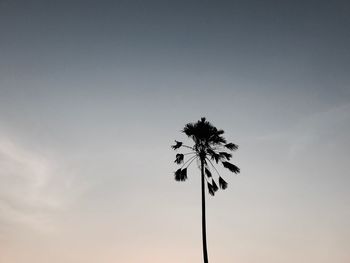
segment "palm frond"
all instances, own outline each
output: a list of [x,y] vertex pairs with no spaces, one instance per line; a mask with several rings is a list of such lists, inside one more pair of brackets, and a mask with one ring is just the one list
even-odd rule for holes
[[237,145],[233,143],[227,143],[229,144],[225,144],[225,147],[230,150],[233,151],[238,149],[238,145]]
[[183,168],[185,169],[182,169],[181,173],[182,181],[185,181],[187,178],[187,168]]
[[205,173],[208,178],[211,178],[212,176],[212,175],[209,169],[206,167],[205,169]]
[[175,174],[175,180],[178,181],[185,181],[187,178],[187,168],[183,169],[179,168],[181,169],[176,170],[174,174]]
[[219,188],[218,187],[214,180],[213,181],[213,178],[211,183],[213,187],[214,192],[218,191]]
[[173,148],[175,150],[181,147],[182,146],[182,142],[176,141],[175,139],[175,143],[177,144],[171,146],[171,148]]
[[182,132],[183,132],[188,136],[190,137],[191,136],[194,134],[195,134],[196,129],[194,128],[196,128],[194,123],[189,123],[187,124],[186,124]]
[[223,135],[224,134],[224,130],[220,129],[221,130],[217,130],[217,135]]
[[219,177],[219,185],[221,189],[225,190],[227,187],[227,182],[221,177]]
[[176,154],[176,158],[174,162],[178,164],[181,164],[183,162],[184,158],[184,154]]
[[216,145],[220,144],[224,144],[226,143],[226,139],[222,136],[216,133],[218,132],[216,130],[215,133],[212,137],[211,136],[209,142]]
[[177,181],[181,181],[181,168],[179,169],[177,169],[174,174],[175,176],[175,180]]
[[231,163],[224,161],[226,162],[222,162],[223,166],[228,169],[232,172],[236,174],[240,172],[240,169],[235,165]]
[[212,185],[208,182],[207,184],[208,188],[209,194],[213,196],[215,195],[215,192]]
[[193,161],[197,159],[197,156],[192,156],[191,158],[186,161],[182,167],[182,169],[185,165],[186,167],[186,168],[190,166]]
[[186,160],[181,167],[182,168],[186,166],[187,168],[192,162],[192,161],[196,159],[197,158],[196,154],[195,156],[193,156]]
[[211,148],[207,149],[207,151],[212,160],[213,160],[217,161],[215,162],[218,163],[220,159],[220,155],[211,149],[209,149]]
[[211,161],[207,158],[205,159],[208,160],[210,164],[218,175],[219,177],[220,175],[220,174]]
[[225,152],[219,152],[219,155],[221,159],[226,158],[224,159],[230,160],[232,156],[232,154]]

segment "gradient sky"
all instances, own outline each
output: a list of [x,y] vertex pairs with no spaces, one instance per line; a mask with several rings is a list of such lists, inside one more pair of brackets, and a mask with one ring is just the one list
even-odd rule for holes
[[229,263],[350,263],[350,179],[348,166],[350,153],[350,4],[346,1],[126,1],[34,1],[0,0],[0,263],[113,263],[118,262],[191,263],[202,262],[200,212],[200,172],[193,165],[186,183],[175,182],[173,177],[175,153],[169,148],[175,138],[190,143],[180,131],[185,124],[206,116],[216,127],[226,130],[226,138],[241,146],[234,156],[234,161],[241,169],[240,177],[225,173],[229,187],[207,200],[207,229],[209,258],[212,262]]

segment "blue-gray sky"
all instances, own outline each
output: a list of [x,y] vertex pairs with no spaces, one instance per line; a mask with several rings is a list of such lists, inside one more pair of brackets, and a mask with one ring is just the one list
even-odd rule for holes
[[346,263],[350,261],[348,250],[350,243],[350,202],[348,165],[350,140],[350,4],[344,1],[22,1],[0,0],[0,262],[12,263],[179,262],[201,262],[200,191],[198,171],[193,167],[185,184],[173,181],[174,153],[170,148],[174,139],[187,140],[180,131],[185,124],[205,116],[216,126],[225,130],[227,139],[241,145],[233,159],[243,172],[237,177],[225,173],[230,188],[208,199],[207,222],[209,257],[213,262],[270,263],[290,262]]

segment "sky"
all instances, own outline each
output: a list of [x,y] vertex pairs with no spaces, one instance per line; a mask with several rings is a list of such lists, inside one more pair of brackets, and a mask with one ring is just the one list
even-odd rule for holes
[[0,0],[0,263],[87,263],[144,262],[191,263],[202,262],[200,176],[196,165],[191,166],[187,182],[176,182],[173,177],[175,153],[170,147],[175,139],[191,143],[181,131],[186,123],[196,121],[204,116],[217,127],[225,130],[226,139],[239,145],[232,161],[242,169],[238,176],[223,172],[229,188],[207,198],[207,237],[210,262],[271,263],[350,263],[350,180],[348,167],[350,151],[350,4],[346,1],[248,1],[132,1],[51,1]]

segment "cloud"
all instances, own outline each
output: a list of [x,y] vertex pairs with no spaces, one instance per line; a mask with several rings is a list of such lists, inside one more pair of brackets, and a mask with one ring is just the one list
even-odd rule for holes
[[350,133],[350,104],[339,105],[326,111],[320,112],[307,116],[301,120],[292,130],[288,132],[288,136],[290,138],[290,144],[289,155],[292,157],[312,146],[316,144],[327,146],[346,140]]
[[32,150],[19,145],[15,140],[11,139],[7,136],[0,135],[0,227],[2,224],[2,231],[5,231],[4,227],[12,225],[33,228],[44,231],[51,231],[55,229],[54,219],[54,215],[66,208],[73,197],[69,192],[71,192],[73,176],[66,174],[61,174],[63,168],[56,162]]
[[325,151],[327,147],[343,146],[350,141],[350,103],[347,103],[329,108],[328,110],[316,112],[312,114],[304,116],[295,123],[291,125],[288,129],[272,132],[262,135],[257,136],[256,140],[264,142],[274,142],[283,143],[286,148],[287,156],[293,160],[298,155],[307,152],[310,148],[323,147],[324,151]]

